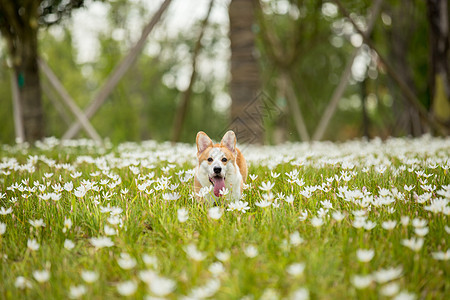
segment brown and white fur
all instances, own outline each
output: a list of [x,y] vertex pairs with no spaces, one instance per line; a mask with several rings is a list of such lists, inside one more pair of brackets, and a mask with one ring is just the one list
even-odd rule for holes
[[236,146],[236,137],[234,131],[227,131],[219,144],[214,144],[207,134],[201,131],[197,135],[196,139],[197,149],[198,165],[195,169],[195,177],[194,184],[195,194],[197,195],[202,187],[213,186],[213,193],[207,199],[216,202],[222,196],[219,192],[223,187],[228,188],[231,199],[236,200],[241,198],[243,187],[247,177],[247,164],[241,152]]

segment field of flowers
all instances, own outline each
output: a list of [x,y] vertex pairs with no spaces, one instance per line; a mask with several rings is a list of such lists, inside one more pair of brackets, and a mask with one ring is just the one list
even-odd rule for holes
[[0,299],[110,299],[126,297],[142,299],[444,299],[450,296],[449,206],[450,194],[450,138],[424,137],[417,139],[399,139],[345,142],[340,144],[323,142],[261,147],[241,147],[249,165],[249,176],[242,200],[235,202],[224,199],[218,206],[196,201],[193,194],[193,168],[197,162],[195,145],[148,142],[99,146],[88,140],[62,141],[50,138],[31,148],[24,144],[0,146],[0,258],[1,262]]

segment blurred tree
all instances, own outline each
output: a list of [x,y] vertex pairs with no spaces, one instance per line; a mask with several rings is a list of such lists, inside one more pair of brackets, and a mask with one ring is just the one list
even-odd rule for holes
[[[417,20],[414,14],[418,13],[417,8],[417,4],[409,0],[400,0],[385,5],[385,13],[388,13],[394,21],[386,32],[388,40],[388,53],[389,61],[395,69],[402,80],[413,93],[417,95],[418,89],[414,80],[413,65],[408,51],[414,42],[413,37],[416,33],[417,27],[421,25]],[[399,92],[395,83],[389,80],[388,84],[391,91],[395,96],[395,99],[399,99],[402,101],[394,101],[393,106],[393,111],[395,115],[394,134],[408,134],[414,136],[419,136],[423,134],[424,130],[418,113],[413,106],[411,106],[405,98],[405,95]]]
[[197,62],[202,46],[201,42],[206,28],[207,26],[208,20],[214,4],[214,0],[211,0],[206,15],[201,23],[200,32],[193,51],[192,64],[192,69],[188,87],[182,94],[182,97],[178,106],[173,123],[171,142],[177,142],[179,141],[186,116],[188,108],[192,98],[192,91],[194,83],[195,83],[198,71],[197,70]]
[[446,123],[450,128],[450,68],[449,63],[450,59],[449,42],[449,16],[450,12],[448,4],[448,0],[427,0],[428,15],[428,19],[430,27],[430,61],[431,65],[430,80],[430,84],[432,107],[432,112],[435,118],[442,122]]
[[229,11],[230,29],[229,34],[231,46],[231,59],[230,70],[231,74],[230,89],[230,94],[232,99],[231,110],[231,116],[232,122],[230,126],[236,133],[238,140],[247,143],[263,143],[264,139],[262,112],[262,100],[260,96],[261,88],[260,76],[258,63],[256,59],[254,26],[255,22],[255,0],[232,0],[229,6]]
[[7,42],[11,63],[18,82],[19,90],[19,96],[23,121],[25,138],[28,141],[34,141],[44,137],[44,121],[41,97],[41,88],[37,62],[38,54],[38,40],[37,36],[39,26],[48,26],[59,22],[65,15],[69,15],[73,9],[82,6],[84,0],[18,0],[14,1],[6,0],[0,0],[0,32]]

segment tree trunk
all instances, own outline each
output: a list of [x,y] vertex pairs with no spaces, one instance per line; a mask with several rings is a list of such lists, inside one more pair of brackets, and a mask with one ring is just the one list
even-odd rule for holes
[[230,30],[229,34],[231,46],[231,72],[230,93],[232,101],[231,110],[231,120],[230,129],[234,130],[240,143],[248,143],[261,144],[264,140],[264,131],[263,122],[264,108],[263,99],[260,88],[261,87],[258,64],[255,55],[255,35],[252,29],[254,23],[255,13],[255,5],[252,0],[232,0],[229,7]]
[[15,71],[18,77],[20,98],[25,137],[26,141],[32,142],[44,138],[44,122],[41,95],[41,90],[39,73],[37,63],[37,31],[33,30],[28,37],[26,34],[21,40],[22,44],[17,45],[20,49],[19,59],[14,66]]
[[[397,22],[393,22],[389,35],[390,39],[389,47],[390,60],[397,71],[402,80],[408,87],[412,91],[416,94],[416,89],[411,68],[406,54],[410,48],[411,35],[415,31],[413,20],[413,16],[414,4],[408,0],[402,0],[399,7],[392,10],[393,18]],[[424,132],[418,113],[407,104],[407,100],[395,102],[393,109],[396,120],[396,127],[393,131],[399,131],[395,134],[408,134],[414,136],[421,136]],[[396,89],[392,84],[393,95],[396,95]],[[402,93],[398,93],[398,97],[405,97]]]
[[431,93],[432,112],[434,117],[448,126],[450,125],[450,88],[449,55],[449,22],[448,15],[449,13],[448,0],[427,0],[428,16],[430,27],[430,58],[431,68],[429,84]]
[[39,1],[29,1],[22,7],[14,1],[10,2],[1,0],[0,3],[0,8],[2,12],[3,21],[0,27],[2,35],[6,38],[8,44],[8,48],[14,70],[17,76],[20,103],[24,130],[25,140],[29,142],[33,142],[44,137],[44,123],[40,81],[37,62],[38,54],[37,32],[38,30],[38,11]]

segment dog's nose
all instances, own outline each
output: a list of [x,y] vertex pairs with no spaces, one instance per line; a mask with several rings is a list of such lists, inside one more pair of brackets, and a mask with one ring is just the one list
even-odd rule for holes
[[222,169],[220,168],[222,167],[214,167],[213,170],[215,174],[220,174]]

